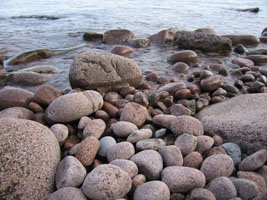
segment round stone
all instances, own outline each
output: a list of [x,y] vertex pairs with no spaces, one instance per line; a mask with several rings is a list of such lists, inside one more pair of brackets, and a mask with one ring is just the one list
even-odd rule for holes
[[207,150],[212,148],[212,147],[214,143],[214,141],[212,137],[203,135],[204,136],[197,136],[197,144],[196,151],[200,153],[202,153]]
[[199,170],[187,167],[177,166],[175,166],[165,167],[161,174],[162,178],[162,181],[167,184],[171,192],[185,193],[190,191],[195,188],[202,188],[205,186],[206,182],[204,174]]
[[223,200],[230,199],[236,197],[237,197],[237,192],[235,187],[231,180],[227,177],[221,176],[223,177],[218,177],[209,182],[209,184],[205,187],[213,193],[216,198],[216,200]]
[[62,188],[49,195],[48,200],[64,200],[87,200],[86,196],[83,193],[80,189],[73,187],[66,187]]
[[106,128],[106,123],[101,119],[96,119],[92,120],[89,120],[83,131],[83,137],[85,138],[89,136],[93,136],[97,138],[98,140],[101,137],[104,132]]
[[110,148],[107,153],[107,158],[109,162],[110,162],[117,159],[125,159],[127,160],[131,158],[135,153],[135,149],[133,145],[129,142],[120,142]]
[[139,129],[141,130],[136,130],[131,133],[127,138],[127,141],[133,143],[135,143],[142,140],[151,138],[153,134],[151,129]]
[[184,159],[183,166],[188,167],[199,169],[203,161],[203,159],[202,155],[198,152],[195,151],[188,154],[188,155],[184,157]]
[[46,127],[34,121],[11,118],[0,118],[0,183],[0,193],[2,199],[17,199],[18,197],[21,199],[40,199],[54,190],[54,178],[57,166],[60,160],[60,149],[55,135]]
[[220,176],[224,176],[229,177],[232,173],[234,169],[234,164],[232,159],[230,156],[223,154],[218,154],[206,158],[203,162],[200,170],[204,173],[208,182],[215,178]]
[[198,57],[196,53],[194,51],[190,50],[182,50],[184,51],[180,51],[174,54],[169,57],[168,57],[167,61],[172,64],[179,62],[183,62],[188,64],[197,62]]
[[54,124],[54,125],[50,127],[50,129],[55,135],[58,141],[60,146],[62,146],[68,137],[69,131],[67,127],[68,126],[66,126],[62,124]]
[[241,149],[238,144],[227,142],[229,143],[225,143],[219,146],[223,148],[224,148],[229,156],[233,159],[234,163],[235,166],[239,166],[238,165],[241,161]]
[[115,165],[119,167],[128,173],[131,178],[135,177],[138,173],[138,168],[136,164],[132,161],[130,160],[121,159],[118,159],[111,161],[109,164]]
[[85,167],[82,165],[78,159],[72,156],[67,156],[60,162],[57,168],[56,175],[56,185],[57,189],[59,189],[65,187],[77,187],[81,185],[85,178],[87,173]]
[[175,63],[175,65],[173,67],[175,72],[182,73],[187,73],[190,68],[187,64],[182,62],[177,62],[179,63]]
[[197,137],[185,133],[185,134],[180,135],[175,141],[175,146],[179,147],[179,149],[180,149],[183,156],[185,156],[192,152],[196,149],[197,145]]
[[131,178],[126,171],[117,166],[109,164],[102,164],[97,167],[90,172],[87,176],[83,183],[82,188],[83,191],[88,198],[93,199],[114,199],[122,197],[125,195],[130,191],[132,184]]
[[171,166],[182,166],[183,164],[183,157],[181,152],[179,148],[180,147],[178,147],[174,145],[170,145],[168,146],[164,146],[159,149],[159,153],[160,153],[163,159],[164,163],[166,167]]
[[113,137],[109,136],[104,136],[106,137],[101,138],[99,141],[100,144],[99,149],[97,154],[100,156],[105,157],[107,156],[107,151],[108,153],[109,149],[115,145],[116,145],[116,141]]
[[158,200],[156,199],[165,200],[169,200],[170,198],[170,191],[168,187],[164,182],[158,181],[149,181],[151,182],[147,182],[141,185],[135,190],[133,199],[136,200]]
[[210,76],[205,78],[201,80],[200,85],[203,90],[209,92],[215,91],[217,89],[221,87],[222,83],[220,79],[217,75],[213,75],[215,76]]
[[138,130],[137,126],[134,124],[130,122],[124,121],[119,121],[117,122],[112,125],[112,129],[114,134],[119,137],[128,137],[133,131]]
[[157,151],[153,150],[144,150],[134,155],[131,159],[138,166],[139,172],[145,175],[147,179],[152,180],[154,180],[159,179],[161,171],[163,168],[163,161],[161,156]]

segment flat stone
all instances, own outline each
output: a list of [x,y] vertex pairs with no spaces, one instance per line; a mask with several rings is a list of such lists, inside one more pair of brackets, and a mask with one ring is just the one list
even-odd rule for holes
[[12,108],[7,108],[1,111],[0,114],[0,118],[12,118],[25,119],[32,120],[34,117],[34,113],[28,109],[21,107],[10,107]]
[[171,192],[185,193],[190,191],[195,188],[202,188],[205,186],[206,182],[204,174],[199,170],[187,167],[175,166],[169,166],[171,167],[166,167],[162,172],[162,181],[167,184]]
[[135,149],[132,143],[128,142],[121,142],[116,144],[109,149],[107,153],[107,158],[109,162],[110,162],[117,159],[125,159],[127,160],[131,158],[135,153]]
[[267,94],[261,93],[263,94],[252,94],[240,95],[236,97],[230,99],[224,102],[209,106],[200,111],[196,116],[202,123],[204,127],[206,134],[211,135],[219,135],[223,138],[225,142],[232,142],[237,144],[241,147],[242,151],[250,154],[258,150],[262,149],[266,149],[267,143],[266,139],[267,135],[265,131],[266,130],[265,115],[267,118],[266,106]]
[[267,55],[249,55],[245,57],[245,58],[253,61],[255,65],[263,65],[267,63]]
[[72,88],[95,89],[99,87],[112,86],[112,87],[123,83],[129,83],[132,87],[137,87],[141,84],[142,78],[142,72],[137,63],[131,59],[120,56],[113,54],[106,53],[100,52],[81,52],[75,57],[73,62],[70,68],[69,74],[69,78],[70,84]]
[[133,143],[135,143],[142,140],[151,138],[153,134],[151,129],[138,129],[140,130],[136,130],[131,133],[127,138],[127,141]]
[[178,147],[174,145],[170,145],[168,146],[164,146],[159,148],[159,152],[161,155],[163,159],[163,161],[166,167],[171,166],[182,166],[183,164],[183,157],[181,152],[179,148],[180,147]]
[[160,147],[166,146],[166,142],[164,140],[157,138],[150,138],[152,139],[147,139],[141,140],[136,143],[136,148],[138,151],[147,150],[154,150],[158,151]]
[[254,47],[258,45],[260,41],[259,42],[259,38],[253,35],[223,35],[223,37],[225,37],[229,38],[232,42],[233,46],[240,44],[244,45],[246,47]]
[[170,114],[173,115],[177,116],[184,115],[189,115],[189,117],[192,113],[192,111],[181,104],[175,104],[171,106],[170,110]]
[[83,193],[80,189],[73,187],[66,187],[62,188],[49,195],[48,200],[64,200],[87,200],[86,196]]
[[58,164],[60,160],[60,149],[55,135],[45,126],[39,123],[29,120],[10,118],[0,118],[0,183],[1,181],[0,188],[1,199],[27,199],[40,199],[54,191],[54,178]]
[[109,164],[115,165],[119,167],[128,173],[131,178],[135,177],[138,173],[138,168],[136,164],[132,161],[130,160],[121,159],[118,159],[111,161]]
[[91,199],[114,199],[119,198],[124,196],[130,191],[132,184],[131,178],[126,171],[117,166],[109,164],[102,164],[104,165],[100,165],[91,171],[87,176],[82,186],[82,190],[87,197]]
[[236,64],[241,67],[250,67],[254,66],[254,62],[248,59],[242,58],[236,58],[231,61],[233,62],[231,63]]

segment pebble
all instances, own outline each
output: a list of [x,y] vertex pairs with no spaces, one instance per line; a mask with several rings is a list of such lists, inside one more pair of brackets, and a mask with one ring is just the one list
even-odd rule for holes
[[119,46],[115,46],[111,51],[111,53],[116,54],[122,56],[126,56],[134,52],[134,49],[131,48],[126,46],[118,45]]
[[99,110],[95,112],[95,118],[97,119],[101,119],[105,121],[106,123],[110,118],[110,117],[108,113],[106,111],[102,110]]
[[207,150],[212,148],[212,147],[214,143],[214,142],[213,138],[209,136],[204,135],[202,136],[197,136],[197,144],[196,151],[200,153],[202,153]]
[[67,150],[71,148],[80,142],[80,139],[75,135],[70,135],[67,139],[64,144],[64,149]]
[[57,89],[51,86],[47,85],[42,85],[44,86],[40,86],[34,94],[33,101],[39,104],[47,106],[48,105],[57,98],[63,95],[62,94],[58,89]]
[[226,154],[227,156],[227,153],[225,149],[221,147],[214,147],[204,152],[203,155],[204,157],[208,157],[214,155],[222,154]]
[[219,146],[223,148],[224,148],[229,156],[233,159],[235,167],[236,166],[238,166],[241,161],[241,149],[238,144],[227,142],[229,143],[225,143]]
[[172,115],[160,114],[155,116],[154,116],[152,120],[154,124],[159,126],[164,127],[168,129],[172,128],[171,127],[171,122],[176,119],[176,116]]
[[103,106],[103,110],[107,112],[110,117],[115,117],[119,116],[119,109],[110,103],[106,102],[104,102]]
[[168,57],[167,61],[172,64],[179,62],[183,62],[187,64],[193,63],[197,62],[198,57],[196,53],[194,51],[190,50],[182,50],[184,51],[180,51],[174,54],[169,57]]
[[238,196],[243,200],[248,200],[252,199],[257,196],[258,196],[259,192],[258,187],[254,182],[246,179],[238,178],[231,178],[231,180],[235,186],[235,187],[237,191],[237,196]]
[[107,160],[110,162],[117,159],[125,159],[127,160],[131,158],[135,153],[135,149],[132,143],[128,142],[120,142],[110,148],[107,152]]
[[66,187],[62,188],[49,195],[48,200],[80,200],[87,200],[86,196],[85,196],[81,190],[75,187]]
[[254,66],[254,65],[253,61],[248,59],[242,58],[234,58],[232,61],[233,64],[236,64],[241,67],[250,67]]
[[189,115],[189,117],[192,113],[192,111],[181,104],[175,104],[171,106],[170,110],[170,114],[173,115],[178,116],[185,115]]
[[63,188],[66,187],[77,187],[81,185],[85,178],[87,173],[85,168],[80,162],[78,159],[72,156],[67,156],[60,162],[57,168],[56,175],[56,185],[57,189]]
[[132,178],[132,185],[134,189],[135,189],[141,185],[146,182],[146,178],[143,174],[140,174],[136,175],[136,176]]
[[205,186],[206,182],[204,174],[199,170],[187,167],[177,166],[171,166],[163,169],[162,174],[161,172],[162,181],[167,184],[171,192],[185,193],[190,191],[195,188],[202,188]]
[[267,165],[263,165],[262,167],[257,170],[257,173],[261,175],[265,180],[267,186]]
[[161,138],[162,137],[166,134],[167,130],[166,128],[162,128],[154,132],[153,137],[157,138]]
[[215,178],[220,176],[224,176],[229,177],[232,173],[234,169],[234,164],[232,159],[230,156],[223,154],[216,154],[218,155],[213,155],[206,158],[203,162],[200,170],[205,174],[207,182],[208,182]]
[[134,143],[138,142],[138,141],[151,138],[153,134],[151,130],[152,129],[138,129],[140,130],[136,130],[131,133],[127,138],[126,140],[129,142]]
[[93,136],[90,136],[86,138],[78,145],[76,152],[76,158],[85,166],[90,166],[93,162],[98,151],[99,147],[99,142],[97,138]]
[[223,177],[218,177],[210,181],[206,187],[209,190],[213,193],[216,198],[216,200],[223,200],[230,199],[236,197],[237,197],[237,192],[235,187],[231,180],[227,177],[221,176]]
[[218,135],[214,135],[213,138],[214,142],[214,146],[219,146],[223,144],[223,138],[222,137]]
[[149,103],[147,95],[142,92],[139,91],[135,93],[132,101],[142,105],[145,107],[148,107],[149,105]]
[[126,42],[130,39],[134,37],[134,33],[132,31],[125,29],[112,29],[114,30],[109,30],[105,32],[104,33],[103,38],[103,42],[106,43],[117,43]]
[[107,102],[108,102],[114,105],[116,101],[117,101],[122,98],[117,92],[108,92],[104,97],[104,101]]
[[178,90],[185,89],[187,88],[184,82],[170,82],[172,83],[168,83],[164,85],[157,90],[158,92],[162,92],[165,91],[170,93],[168,94],[174,95],[174,93]]
[[166,167],[171,166],[182,166],[183,164],[183,157],[181,152],[179,148],[180,147],[178,147],[174,145],[168,145],[170,146],[166,146],[160,147],[158,152],[160,153],[163,159],[164,164]]
[[10,107],[5,109],[0,112],[0,118],[11,118],[26,119],[30,120],[34,119],[34,113],[30,110],[26,108],[20,107]]
[[185,156],[183,162],[183,166],[187,167],[196,168],[194,169],[199,169],[203,161],[203,159],[202,155],[198,152],[194,151],[195,152],[192,152]]
[[90,117],[84,116],[86,117],[81,117],[78,124],[78,129],[84,129],[86,126],[92,119],[88,118]]
[[139,104],[132,102],[130,102],[126,104],[123,109],[120,117],[120,121],[126,121],[130,122],[134,124],[138,127],[141,127],[145,122],[147,118],[148,114],[147,109],[143,106]]
[[193,189],[190,193],[188,193],[185,199],[186,200],[216,200],[216,198],[212,192],[207,189],[203,188],[197,188]]
[[109,136],[104,136],[106,137],[102,137],[99,141],[99,145],[100,143],[99,149],[97,154],[100,156],[105,157],[107,157],[107,153],[110,149],[111,148],[115,145],[116,145],[116,141],[113,137]]
[[34,102],[30,102],[28,106],[30,110],[31,110],[36,113],[40,112],[44,112],[44,110],[39,104]]
[[182,62],[178,62],[174,64],[173,67],[174,71],[178,73],[187,73],[190,68],[186,63]]
[[238,168],[240,169],[238,170],[249,171],[253,171],[263,166],[267,159],[267,151],[264,149],[262,149],[258,151],[247,157],[241,161]]
[[194,135],[190,135],[186,133],[184,134],[183,134],[177,137],[177,139],[175,141],[175,146],[179,147],[180,150],[183,156],[185,156],[192,152],[196,149],[197,145],[197,137],[193,136]]
[[131,178],[126,171],[117,166],[109,164],[102,164],[104,165],[100,165],[92,170],[87,176],[84,181],[82,186],[82,190],[87,197],[91,199],[114,199],[118,198],[123,197],[130,191],[132,184]]
[[240,178],[246,179],[251,181],[256,182],[254,183],[258,186],[259,192],[265,191],[263,190],[266,189],[266,183],[264,178],[259,174],[255,172],[249,171],[238,171],[237,173],[237,177]]
[[134,155],[131,159],[134,163],[135,162],[138,167],[140,173],[144,174],[148,180],[155,180],[160,178],[160,174],[163,168],[163,161],[161,156],[157,151],[153,150],[144,150]]
[[165,200],[169,200],[170,198],[170,191],[168,187],[164,182],[160,181],[150,181],[141,185],[135,190],[133,199],[136,200],[158,200],[156,199]]
[[91,136],[93,136],[97,138],[98,140],[101,137],[104,132],[106,128],[106,123],[101,119],[95,119],[93,120],[89,120],[87,124],[83,130],[83,137],[85,138]]
[[109,164],[115,165],[119,167],[128,173],[128,175],[132,178],[136,176],[137,176],[138,172],[138,168],[136,164],[133,161],[129,160],[121,159],[118,159],[111,161]]
[[136,148],[138,151],[147,150],[154,150],[158,151],[160,147],[166,146],[166,142],[164,140],[156,138],[151,138],[153,139],[147,139],[141,140],[136,143]]
[[130,122],[124,121],[119,121],[117,122],[112,125],[112,129],[114,134],[119,137],[127,137],[134,131],[138,130],[138,127],[134,124]]
[[67,127],[68,126],[66,126],[62,124],[54,124],[54,125],[50,127],[50,129],[55,135],[58,141],[60,146],[63,146],[64,144],[64,143],[68,137],[69,133],[69,131]]
[[213,76],[208,77],[201,80],[200,85],[203,90],[209,92],[211,92],[221,87],[222,83],[220,79],[217,75],[213,75]]

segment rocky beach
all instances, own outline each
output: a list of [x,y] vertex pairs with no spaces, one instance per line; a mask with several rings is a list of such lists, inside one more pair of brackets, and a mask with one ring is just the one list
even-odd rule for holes
[[[103,33],[89,32],[83,34],[84,45],[66,49],[38,49],[7,57],[2,51],[0,61],[1,79],[0,100],[0,199],[83,200],[87,199],[98,200],[112,199],[137,200],[194,200],[199,199],[216,200],[263,200],[267,198],[267,126],[265,120],[267,116],[267,50],[266,46],[267,28],[263,28],[262,32],[257,35],[234,34],[220,35],[210,28],[199,28],[193,31],[177,30],[172,27],[146,37],[136,37],[133,31],[126,29],[116,29],[108,30]],[[59,59],[63,60],[70,55],[71,63],[67,72],[61,73],[59,69],[52,65],[39,65],[40,62]],[[57,76],[62,77],[62,81],[54,81]],[[150,63],[150,67],[143,68],[144,63]]]

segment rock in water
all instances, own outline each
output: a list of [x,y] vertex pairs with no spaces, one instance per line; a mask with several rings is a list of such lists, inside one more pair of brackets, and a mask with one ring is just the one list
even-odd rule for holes
[[103,98],[98,92],[90,90],[88,91],[73,93],[61,96],[55,99],[48,107],[46,111],[46,118],[51,121],[54,122],[68,122],[80,119],[81,117],[89,115],[100,109],[103,105]]
[[0,199],[6,200],[13,199],[41,199],[46,195],[54,191],[54,180],[57,166],[60,160],[60,150],[57,139],[51,131],[46,127],[36,122],[28,120],[9,118],[2,118],[0,121],[0,180]]
[[212,105],[202,110],[195,116],[202,122],[206,134],[216,135],[220,135],[226,142],[232,142],[237,144],[241,147],[242,151],[246,152],[250,154],[260,149],[266,149],[267,145],[267,135],[266,130],[267,126],[266,121],[267,113],[266,109],[267,103],[267,94],[261,93],[263,94],[251,94],[241,95],[230,99],[224,102]]
[[178,45],[178,48],[183,49],[189,49],[193,50],[197,49],[206,52],[219,52],[228,53],[232,51],[232,44],[231,40],[227,38],[214,35],[211,35],[199,32],[178,31],[175,34],[174,41],[173,45]]
[[140,85],[142,80],[142,73],[137,63],[130,59],[120,56],[112,54],[96,52],[80,52],[75,58],[73,63],[70,68],[69,77],[70,84],[73,88],[92,89],[96,89],[97,87],[110,86],[114,86],[123,83],[129,83],[131,86],[136,87]]
[[232,42],[232,43],[234,46],[240,44],[242,44],[247,47],[253,47],[257,46],[260,42],[259,38],[253,35],[223,35],[223,37],[225,37],[229,38]]

